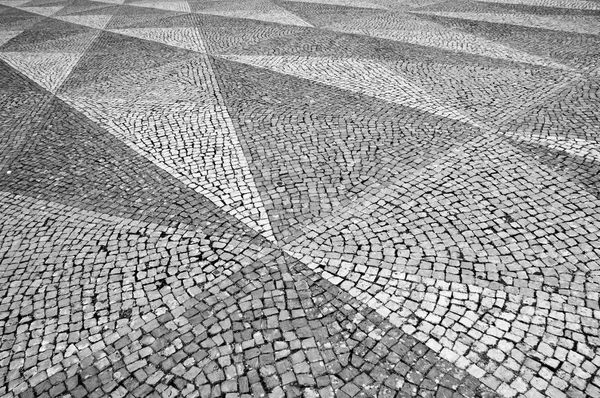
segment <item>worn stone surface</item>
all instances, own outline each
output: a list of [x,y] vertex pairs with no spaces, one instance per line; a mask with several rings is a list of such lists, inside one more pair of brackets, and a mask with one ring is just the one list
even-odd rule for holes
[[478,1],[314,0],[173,1],[159,0],[0,0],[0,397],[596,397],[600,389],[600,2],[589,0],[482,0]]

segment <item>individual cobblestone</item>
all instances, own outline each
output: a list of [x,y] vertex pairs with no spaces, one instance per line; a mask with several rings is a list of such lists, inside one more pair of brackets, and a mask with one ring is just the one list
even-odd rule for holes
[[0,0],[0,397],[540,397],[594,397],[600,395],[600,123],[599,2],[588,0],[296,0],[190,1],[143,0]]

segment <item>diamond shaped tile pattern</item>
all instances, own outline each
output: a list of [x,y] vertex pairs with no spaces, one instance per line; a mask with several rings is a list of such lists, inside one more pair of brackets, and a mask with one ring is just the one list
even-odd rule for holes
[[0,0],[0,397],[437,397],[600,397],[600,4],[591,0],[297,0],[185,1],[145,0]]

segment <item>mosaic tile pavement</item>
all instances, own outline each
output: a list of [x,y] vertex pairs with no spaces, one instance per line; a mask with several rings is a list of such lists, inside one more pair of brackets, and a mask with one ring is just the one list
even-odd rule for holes
[[0,0],[0,397],[449,397],[600,397],[600,0],[229,0]]

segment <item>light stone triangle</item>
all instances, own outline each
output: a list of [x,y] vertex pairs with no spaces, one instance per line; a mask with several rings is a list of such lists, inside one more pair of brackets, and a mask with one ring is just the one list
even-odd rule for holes
[[189,4],[185,1],[161,1],[146,0],[142,1],[137,1],[134,3],[129,3],[128,5],[140,7],[152,8],[170,11],[185,12],[189,13],[190,9]]
[[89,47],[90,43],[96,39],[100,32],[97,30],[87,29],[81,33],[70,35],[66,37],[45,41],[28,44],[24,43],[19,45],[18,48],[13,49],[14,51],[23,52],[27,52],[50,53],[54,52],[59,53],[80,53],[85,51]]
[[203,14],[215,15],[227,17],[258,20],[267,22],[305,27],[315,27],[289,11],[278,6],[269,1],[259,0],[241,3],[220,3],[216,6],[201,10],[196,12]]
[[523,5],[535,6],[539,7],[562,8],[576,9],[589,10],[600,10],[600,4],[596,2],[589,1],[575,0],[476,0],[480,2],[512,4]]
[[24,11],[28,12],[33,13],[47,17],[49,17],[62,9],[66,6],[62,5],[64,6],[59,6],[37,7],[15,7],[17,8]]
[[29,52],[0,52],[0,58],[7,62],[11,66],[27,76],[38,84],[52,93],[56,93],[56,91],[65,80],[81,57],[83,53],[51,53]]
[[[0,47],[9,41],[13,38],[17,36],[24,31],[0,31]],[[1,47],[0,50],[1,52]]]
[[572,71],[570,67],[544,58],[526,53],[508,46],[497,43],[457,29],[449,28],[437,23],[424,20],[409,14],[387,14],[372,18],[359,18],[333,23],[325,27],[339,32],[364,35],[428,47],[432,47],[449,51],[467,53],[486,57],[502,59],[510,61],[549,67]]
[[[165,66],[163,71],[152,71],[149,76],[160,81],[146,87],[137,78],[137,89],[152,93],[155,85],[159,85],[155,95],[141,96],[141,103],[131,103],[131,94],[120,96],[113,92],[111,98],[106,97],[101,104],[96,93],[99,89],[94,87],[86,93],[80,89],[74,93],[60,93],[59,97],[103,127],[135,151],[220,207],[271,241],[275,241],[268,217],[230,116],[218,91],[216,79],[208,58],[205,54],[199,53],[197,57],[186,65],[179,64],[175,67],[181,75],[173,77],[172,66]],[[195,95],[192,91],[188,95],[167,99],[159,94],[166,84],[172,88],[176,83],[179,78],[185,85],[196,84],[201,92]],[[164,72],[165,79],[160,78]]]
[[181,27],[179,28],[139,28],[117,29],[110,29],[109,31],[120,34],[147,40],[149,40],[176,47],[198,52],[206,52],[206,48],[196,32],[196,28],[191,28]]
[[[371,61],[352,59],[343,59],[320,57],[298,56],[229,55],[228,55],[224,55],[222,58],[254,66],[336,87],[345,90],[359,93],[385,101],[434,114],[442,117],[460,121],[481,127],[477,122],[456,110],[451,108],[434,98],[399,74],[384,65]],[[368,71],[369,79],[363,78]]]
[[600,25],[597,17],[588,17],[582,16],[572,17],[568,15],[554,15],[550,16],[523,14],[502,14],[480,13],[458,12],[418,12],[423,14],[477,21],[514,25],[537,28],[577,33],[582,34],[600,34]]
[[88,27],[96,29],[104,29],[112,18],[112,15],[73,15],[71,16],[53,16],[53,18],[63,21]]
[[[572,230],[578,230],[577,234],[584,235],[588,233],[582,226],[594,224],[599,214],[598,199],[575,183],[567,180],[558,173],[526,157],[508,143],[489,137],[477,137],[450,152],[410,177],[395,181],[362,206],[348,210],[344,209],[312,225],[303,226],[306,234],[283,246],[285,251],[319,273],[326,279],[347,292],[399,326],[410,324],[410,318],[416,313],[414,307],[407,312],[402,300],[398,305],[388,305],[387,301],[409,296],[401,293],[414,291],[405,282],[432,278],[435,274],[419,268],[420,254],[414,255],[407,249],[392,249],[387,255],[384,247],[378,246],[379,255],[351,253],[342,259],[329,257],[320,244],[330,247],[331,242],[352,242],[352,230],[358,231],[356,236],[362,236],[370,230],[370,225],[376,225],[381,234],[394,233],[397,225],[410,223],[403,213],[387,216],[388,198],[395,198],[391,205],[427,214],[429,210],[435,211],[436,202],[417,202],[410,194],[412,187],[426,186],[437,189],[449,180],[455,181],[452,195],[461,199],[457,201],[448,200],[450,195],[445,196],[444,210],[454,214],[462,214],[465,207],[473,219],[478,219],[482,222],[494,222],[499,211],[525,219],[537,214],[541,217],[551,211],[554,220],[570,219]],[[492,255],[476,240],[459,240],[447,242],[438,237],[431,244],[443,253],[451,246],[459,247],[469,261],[489,261],[490,265],[503,265],[499,253]],[[381,259],[387,257],[387,264],[393,264],[393,272],[378,275],[381,291],[376,294],[371,291],[374,283],[360,283],[369,276],[366,265],[375,263],[378,272],[385,268],[380,267]],[[476,182],[479,199],[473,198],[470,187],[473,183],[468,174],[454,179],[463,167],[487,168],[497,171]],[[540,257],[563,258],[567,263],[573,254],[557,245],[545,243]],[[537,237],[529,232],[527,226],[519,225],[514,233],[521,236],[520,242],[535,246],[539,244]],[[501,237],[502,232],[492,232],[499,238],[487,237],[495,247],[511,247],[514,237]],[[530,183],[528,195],[512,200],[511,192],[522,192],[523,179],[511,174],[520,170]],[[472,277],[469,284],[480,289],[489,285],[487,281]],[[559,179],[564,185],[562,190],[555,190],[552,185],[540,184],[540,180],[548,182]],[[440,224],[451,237],[454,225],[450,220]],[[433,268],[444,274],[448,262],[435,263]],[[577,208],[570,208],[561,204],[573,200],[581,205]],[[526,271],[521,271],[514,279],[530,280]],[[412,239],[417,232],[403,234],[404,239]],[[497,200],[499,209],[484,202]],[[410,333],[419,331],[422,325],[414,325]],[[365,246],[362,253],[371,253],[373,249]],[[582,265],[576,272],[587,272],[586,266]],[[427,338],[431,335],[423,329],[420,335]],[[544,206],[535,202],[540,199],[549,205]],[[591,255],[597,257],[600,251],[591,251]],[[331,230],[330,225],[340,225],[336,230]],[[342,246],[335,249],[344,254]],[[530,289],[529,295],[534,296],[536,292]],[[513,271],[509,265],[503,271]],[[323,230],[329,231],[322,239]],[[583,213],[580,208],[591,209]],[[453,213],[452,208],[462,210]],[[566,279],[573,277],[569,272]]]

